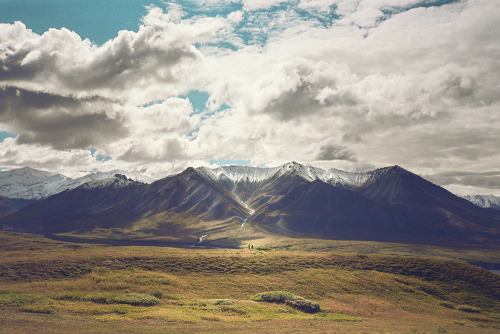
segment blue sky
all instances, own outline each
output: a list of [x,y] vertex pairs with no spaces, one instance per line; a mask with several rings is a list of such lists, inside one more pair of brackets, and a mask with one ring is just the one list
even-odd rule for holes
[[147,12],[146,6],[153,5],[161,5],[162,1],[144,0],[107,0],[103,1],[97,0],[42,0],[5,0],[0,2],[0,20],[5,23],[12,23],[16,21],[21,21],[28,27],[38,34],[42,34],[50,28],[65,28],[75,31],[83,38],[88,38],[99,45],[115,37],[120,30],[130,30],[137,31],[141,19]]
[[150,176],[159,177],[180,171],[189,166],[209,166],[227,164],[274,166],[293,160],[321,167],[351,170],[366,170],[397,164],[427,177],[433,181],[459,193],[500,192],[500,141],[499,137],[500,55],[498,36],[500,32],[500,3],[496,0],[292,0],[198,0],[194,1],[90,0],[2,0],[0,4],[0,168],[14,168],[29,165],[35,168],[60,171],[70,176],[96,170],[129,169],[145,171]]

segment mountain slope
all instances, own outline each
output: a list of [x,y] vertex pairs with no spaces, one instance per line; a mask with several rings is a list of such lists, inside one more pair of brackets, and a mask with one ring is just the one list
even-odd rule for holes
[[0,196],[0,217],[3,217],[13,213],[17,211],[17,209],[12,201],[2,196]]
[[482,208],[489,208],[493,209],[500,210],[500,197],[495,196],[491,194],[489,195],[469,195],[463,196],[463,198]]
[[338,239],[349,239],[440,244],[469,243],[493,243],[500,239],[500,215],[496,215],[477,207],[439,187],[397,166],[382,169],[366,173],[363,184],[334,186],[327,180],[323,181],[318,177],[314,179],[306,167],[296,163],[285,164],[272,178],[265,181],[256,189],[248,203],[257,212],[248,220],[248,224],[255,224],[272,233]]
[[468,201],[453,194],[443,188],[436,185],[398,166],[394,166],[388,168],[380,169],[373,172],[372,180],[358,190],[364,197],[380,201],[391,203],[401,203],[418,207],[434,208],[440,211],[451,220],[455,220],[456,223],[474,223],[478,222],[482,225],[494,228],[499,228],[500,212],[489,212],[474,205]]
[[9,198],[19,198],[32,200],[36,200],[45,197],[47,183],[50,179],[50,187],[54,190],[47,190],[58,192],[65,189],[58,190],[64,182],[65,184],[66,178],[60,174],[47,172],[34,169],[27,167],[23,167],[23,168],[0,172],[0,195]]
[[214,169],[190,168],[179,174],[148,184],[138,183],[118,174],[110,178],[90,181],[72,190],[67,190],[27,207],[0,220],[3,225],[11,228],[47,234],[63,233],[68,234],[120,238],[148,238],[167,237],[190,242],[207,235],[244,240],[249,239],[254,232],[265,236],[280,235],[334,239],[351,239],[443,245],[497,245],[500,240],[500,211],[483,209],[398,166],[388,167],[365,173],[352,173],[335,170],[325,170],[292,162],[273,169],[231,166]]
[[249,224],[256,224],[273,233],[299,237],[314,237],[328,239],[338,239],[365,240],[448,245],[492,243],[500,237],[499,229],[486,226],[463,220],[458,217],[445,215],[440,208],[433,208],[416,206],[403,203],[386,203],[363,197],[360,193],[333,187],[319,180],[296,187],[288,193],[279,197],[271,204],[262,206],[249,220]]
[[[160,180],[148,185],[130,180],[118,174],[112,179],[89,182],[74,189],[65,191],[33,204],[3,219],[2,223],[15,229],[47,234],[62,233],[94,233],[98,230],[118,234],[130,233],[127,237],[134,237],[146,233],[158,235],[182,235],[197,239],[193,235],[207,226],[192,228],[186,225],[195,225],[205,221],[226,221],[226,225],[234,222],[239,223],[247,213],[246,209],[225,190],[217,184],[207,180],[191,168],[180,174]],[[182,216],[190,220],[190,224],[179,225],[177,221]]]
[[123,174],[131,179],[145,183],[151,183],[153,179],[136,172],[124,172],[116,171],[92,173],[76,179],[73,179],[60,174],[37,170],[29,167],[23,168],[0,172],[0,195],[12,199],[37,200],[43,199],[68,189],[73,189],[87,182],[96,181],[111,178],[116,174]]

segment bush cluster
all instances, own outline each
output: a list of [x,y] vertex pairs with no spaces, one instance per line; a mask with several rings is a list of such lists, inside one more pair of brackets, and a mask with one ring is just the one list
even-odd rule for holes
[[104,304],[126,304],[136,306],[152,306],[160,303],[160,300],[156,297],[152,295],[148,294],[129,293],[127,294],[98,294],[76,293],[62,293],[54,295],[54,299],[61,300],[73,300],[90,301],[95,303]]
[[315,302],[293,294],[289,292],[283,291],[271,291],[257,294],[251,297],[252,300],[267,302],[282,303],[306,313],[316,313],[321,311],[319,304]]
[[19,308],[20,311],[31,313],[51,314],[52,314],[56,311],[55,310],[53,307],[42,305],[24,305]]

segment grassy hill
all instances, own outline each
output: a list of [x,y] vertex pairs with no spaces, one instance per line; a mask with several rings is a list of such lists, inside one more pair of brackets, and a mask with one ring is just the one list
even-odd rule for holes
[[[464,262],[435,257],[375,254],[354,254],[337,250],[316,252],[262,249],[188,249],[132,246],[122,247],[57,242],[40,237],[1,232],[2,256],[0,260],[0,332],[5,333],[96,333],[116,332],[131,333],[187,333],[206,332],[229,333],[323,333],[327,332],[348,333],[497,333],[500,328],[500,276]],[[320,305],[320,312],[308,313],[284,303],[270,303],[254,298],[258,293],[284,291]]]

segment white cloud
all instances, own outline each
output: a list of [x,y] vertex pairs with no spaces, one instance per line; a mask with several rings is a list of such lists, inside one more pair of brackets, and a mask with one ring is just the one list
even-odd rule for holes
[[120,31],[117,37],[100,46],[93,45],[89,40],[82,40],[77,34],[66,29],[50,29],[41,36],[34,34],[19,22],[12,25],[4,24],[0,25],[0,49],[4,51],[0,57],[0,80],[20,87],[69,94],[97,94],[115,98],[119,97],[128,99],[137,104],[179,93],[179,86],[189,73],[193,62],[199,61],[202,56],[193,44],[198,43],[205,43],[217,38],[218,31],[230,28],[227,21],[220,17],[191,20],[180,20],[181,15],[176,8],[166,13],[157,8],[151,8],[143,20],[138,32]]
[[246,11],[252,11],[259,10],[268,9],[274,6],[276,6],[282,3],[288,2],[290,0],[240,0],[243,4],[243,9]]
[[227,18],[232,24],[236,24],[240,23],[243,19],[244,17],[244,13],[241,11],[233,11],[235,12],[231,12],[227,17]]
[[[40,37],[19,23],[0,26],[0,82],[22,91],[40,91],[82,102],[91,97],[97,100],[88,106],[97,106],[126,132],[95,146],[101,153],[113,157],[104,166],[124,164],[128,168],[147,168],[152,174],[161,175],[215,159],[250,160],[252,164],[277,165],[289,160],[317,163],[322,166],[357,170],[396,164],[422,174],[440,174],[459,166],[464,170],[480,172],[498,170],[500,140],[497,134],[500,124],[498,113],[500,90],[500,47],[498,43],[500,2],[492,0],[473,0],[426,8],[417,6],[430,3],[418,0],[332,1],[301,0],[287,5],[311,12],[311,18],[297,12],[264,11],[285,1],[244,1],[244,11],[235,11],[226,16],[186,18],[182,8],[173,6],[165,13],[157,8],[151,8],[138,32],[124,31],[100,47],[65,29],[49,31]],[[191,90],[205,91],[210,95],[207,112],[195,115],[188,100],[176,97]],[[0,122],[24,135],[31,129],[17,118],[0,111]],[[17,150],[33,150],[32,146],[8,139],[10,155],[27,162]],[[314,15],[331,16],[332,8],[341,18],[329,24],[319,24]],[[250,45],[243,45],[243,33],[251,33],[265,42]],[[44,148],[57,162],[67,152]],[[230,42],[240,47],[235,51],[218,47],[219,42]],[[16,159],[3,156],[0,163],[11,166]],[[79,108],[76,113],[95,115],[99,112]],[[149,107],[139,107],[149,101],[162,101]],[[92,157],[86,163],[89,167],[96,163]],[[244,31],[233,31],[241,23]],[[68,112],[68,108],[59,109],[59,114]],[[223,105],[229,106],[228,110],[218,110]]]

